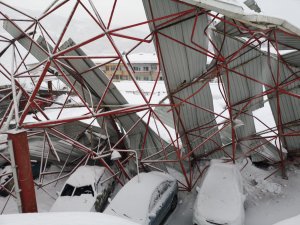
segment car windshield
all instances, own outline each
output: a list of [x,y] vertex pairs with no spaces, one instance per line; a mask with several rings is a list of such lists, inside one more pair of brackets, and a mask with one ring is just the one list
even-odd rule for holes
[[92,194],[90,195],[94,196],[94,192],[92,186],[90,185],[86,185],[88,186],[77,187],[74,193],[74,196],[79,196],[83,194]]
[[[88,185],[80,187],[76,187],[76,188],[73,186],[69,184],[66,184],[61,194],[61,196],[81,196],[83,194],[92,194],[90,195],[94,196],[94,191],[91,185]],[[75,192],[74,190],[75,188]]]
[[66,184],[61,194],[61,196],[72,196],[74,190],[74,186],[67,184]]

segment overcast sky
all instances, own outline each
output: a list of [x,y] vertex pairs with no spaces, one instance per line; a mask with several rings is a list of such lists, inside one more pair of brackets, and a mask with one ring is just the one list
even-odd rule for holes
[[[142,0],[118,0],[117,5],[113,20],[114,23],[125,23],[129,24],[134,23],[138,21],[146,20],[146,18],[143,8]],[[40,12],[41,14],[54,0],[5,0],[3,1],[11,5],[24,9],[28,9]],[[114,2],[114,0],[94,0],[92,1],[103,18],[104,20],[109,18],[110,13]],[[62,16],[68,15],[68,12],[66,11],[66,7],[64,7],[63,11],[58,11],[56,12]],[[76,17],[82,18],[86,18],[87,16],[86,12],[78,11],[80,13]],[[69,6],[70,4],[69,11],[73,7],[75,1],[70,1]],[[81,0],[87,7],[89,4],[87,0]]]
[[[256,0],[265,15],[273,16],[285,19],[296,26],[300,27],[299,11],[300,7],[300,0]],[[117,27],[144,21],[146,18],[143,7],[142,0],[119,0],[117,6],[115,16],[112,22],[112,27]],[[5,0],[3,1],[24,11],[28,11],[31,16],[39,16],[50,4],[54,0]],[[103,19],[107,24],[114,0],[92,0]],[[63,17],[68,16],[73,6],[75,1],[70,1],[69,6],[55,12],[58,16]],[[83,9],[76,11],[76,20],[86,21],[89,17]],[[147,25],[138,28],[135,32],[147,33],[148,26]],[[0,84],[4,84],[3,78],[0,77]],[[82,2],[87,3],[84,5],[89,5],[87,0],[82,0]],[[55,23],[59,23],[59,20],[54,22],[54,29],[55,27]],[[0,33],[3,33],[3,29],[0,28]],[[3,56],[0,60],[3,64]],[[245,0],[235,0],[242,2]],[[81,33],[77,35],[81,37]],[[82,26],[82,23],[77,26]],[[87,27],[86,29],[93,30]],[[86,30],[82,33],[87,33]],[[8,10],[7,14],[9,14]]]
[[268,15],[285,19],[294,25],[300,27],[300,18],[299,14],[300,4],[300,0],[256,0],[265,15]]
[[[300,26],[299,13],[300,4],[300,0],[256,0],[263,10],[264,14],[271,14],[278,17],[284,18],[288,20],[296,25]],[[145,17],[143,9],[142,0],[118,0],[118,11],[116,15],[115,21],[120,20],[124,20],[128,22],[138,20],[145,19]],[[54,0],[5,0],[2,2],[6,2],[12,5],[22,8],[34,10],[42,12]],[[107,14],[111,8],[114,0],[94,0],[93,2],[102,13]],[[237,0],[242,2],[243,0]],[[86,0],[82,2],[87,2]]]

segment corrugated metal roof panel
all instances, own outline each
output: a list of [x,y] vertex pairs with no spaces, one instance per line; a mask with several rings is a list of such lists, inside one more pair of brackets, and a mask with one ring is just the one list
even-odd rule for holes
[[[225,17],[226,22],[222,21],[221,21],[216,25],[216,29],[221,32],[231,36],[234,37],[234,36],[239,37],[246,37],[250,38],[251,36],[247,29],[251,30],[252,34],[254,31],[259,32],[264,30],[259,27],[257,27],[249,25],[235,19],[233,19]],[[270,33],[269,38],[269,40],[273,41],[275,44],[275,40],[277,42],[276,45],[278,44],[278,49],[281,50],[285,50],[296,49],[300,50],[300,37],[297,36],[293,34],[289,34],[279,29],[275,29]]]
[[[202,143],[204,139],[217,130],[214,114],[195,107],[194,105],[199,105],[213,112],[212,94],[209,86],[207,84],[201,91],[201,93],[189,98],[189,97],[204,85],[200,82],[189,85],[194,79],[202,74],[206,67],[207,56],[174,41],[171,37],[186,45],[196,47],[191,41],[191,35],[195,19],[193,15],[191,18],[186,17],[167,26],[162,29],[159,29],[157,42],[161,48],[160,60],[163,64],[162,69],[168,92],[174,104],[181,104],[180,106],[173,109],[175,120],[179,124],[175,124],[184,144],[187,137],[190,147],[194,148]],[[161,0],[150,1],[151,8],[148,1],[143,1],[147,16],[150,20],[152,16],[150,8],[152,9],[153,17],[156,18],[190,9],[188,6],[170,1],[159,1]],[[208,48],[208,40],[203,31],[208,23],[207,16],[201,15],[198,19],[197,26],[195,32],[194,41],[204,48]],[[219,134],[214,136],[213,141],[208,141],[201,147],[197,149],[195,155],[200,155],[213,150],[221,146],[221,142]],[[207,128],[202,130],[196,129],[206,124],[215,128]],[[182,104],[182,99],[190,98],[186,102]],[[155,23],[156,26],[165,21]],[[154,30],[154,24],[149,27]],[[222,153],[218,153],[218,156],[222,156]]]
[[295,66],[296,67],[300,67],[300,51],[296,51],[286,54],[282,55],[282,57],[285,61],[291,65]]
[[[215,43],[219,50],[221,48],[221,53],[228,63],[229,70],[228,71],[224,68],[222,74],[223,74],[222,78],[225,84],[226,90],[228,93],[228,86],[229,84],[230,98],[231,104],[235,105],[236,103],[235,109],[241,109],[245,105],[244,101],[261,93],[262,93],[263,89],[262,85],[254,80],[263,81],[263,77],[261,76],[263,64],[261,60],[261,52],[255,48],[251,47],[244,47],[244,42],[240,40],[223,35],[215,32],[214,37]],[[250,103],[250,105],[246,108],[253,110],[257,109],[263,106],[263,97],[260,97]],[[252,80],[246,78],[248,77],[254,79]],[[228,72],[228,79],[227,77],[227,73]],[[231,61],[227,60],[231,59]],[[230,57],[235,56],[232,58]]]
[[[279,98],[281,117],[282,122],[283,126],[283,132],[288,133],[296,131],[300,131],[300,126],[298,122],[300,115],[300,101],[298,98],[288,95],[284,94],[280,94]],[[265,71],[265,82],[271,85],[275,86],[274,81],[270,78],[272,75],[272,71],[275,76],[275,80],[277,78],[277,74],[279,74],[279,81],[282,85],[292,79],[297,79],[300,74],[299,70],[290,66],[288,67],[283,63],[272,58],[270,62],[271,71],[268,65],[266,65],[267,69]],[[295,136],[290,136],[282,138],[284,146],[287,149],[289,153],[295,153],[299,152],[300,141],[299,137]],[[275,93],[268,95],[271,108],[275,121],[278,127],[278,112],[277,101]],[[300,90],[299,88],[300,82],[296,81],[291,84],[283,88],[289,92],[297,94],[300,96]]]
[[292,34],[289,34],[285,32],[280,30],[276,30],[271,33],[269,37],[271,40],[276,41],[283,46],[285,46],[285,48],[279,48],[282,49],[296,49],[300,50],[300,37]]

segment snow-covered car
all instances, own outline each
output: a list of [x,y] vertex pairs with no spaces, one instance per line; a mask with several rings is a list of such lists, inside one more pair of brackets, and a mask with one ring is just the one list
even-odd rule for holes
[[95,211],[102,212],[106,205],[108,199],[113,189],[113,182],[109,181],[102,183],[102,181],[105,181],[109,176],[107,169],[103,167],[95,166],[81,166],[68,178],[63,187],[58,197],[53,205],[50,210],[51,212],[72,211],[83,211],[81,212]]
[[143,225],[158,225],[176,208],[178,187],[176,179],[167,174],[155,171],[147,173],[141,173],[130,180],[117,194],[104,211],[104,213],[121,217]]
[[245,196],[243,193],[243,188],[242,177],[238,168],[233,164],[227,163],[223,163],[219,161],[213,161],[208,169],[202,182],[201,187],[197,187],[198,194],[195,202],[193,216],[193,225],[244,225],[245,212],[244,207]]

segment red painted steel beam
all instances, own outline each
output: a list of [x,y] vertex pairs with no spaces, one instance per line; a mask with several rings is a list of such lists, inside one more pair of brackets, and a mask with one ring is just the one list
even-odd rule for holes
[[12,141],[13,152],[15,160],[17,174],[19,189],[20,187],[20,194],[22,210],[22,213],[32,213],[38,211],[37,207],[36,198],[33,179],[30,158],[29,148],[27,136],[27,132],[23,130],[13,131],[8,132],[8,140]]

